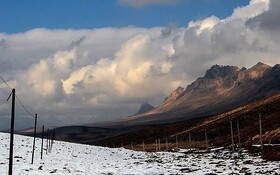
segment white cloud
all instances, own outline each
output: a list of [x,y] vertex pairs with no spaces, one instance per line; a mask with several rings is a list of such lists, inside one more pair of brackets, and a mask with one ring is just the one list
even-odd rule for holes
[[154,5],[167,4],[172,4],[177,2],[180,0],[119,0],[119,3],[130,6],[135,7],[142,7],[150,5]]
[[213,16],[206,18],[207,19],[197,21],[193,21],[189,22],[188,27],[189,28],[196,28],[196,31],[198,35],[202,33],[205,30],[211,30],[214,26],[220,22],[219,18],[215,16]]
[[[214,16],[197,21],[193,21],[185,28],[178,28],[171,26],[164,28],[137,28],[133,27],[117,28],[105,28],[90,30],[58,30],[38,29],[16,34],[0,34],[0,48],[1,52],[0,59],[1,68],[0,73],[17,89],[17,93],[32,110],[37,112],[43,116],[42,120],[68,124],[99,121],[111,119],[135,113],[142,102],[149,102],[157,106],[169,93],[180,85],[185,86],[197,77],[202,76],[207,68],[214,64],[234,65],[250,67],[260,61],[273,65],[279,63],[279,50],[280,38],[276,35],[280,29],[275,23],[280,17],[277,10],[279,5],[278,1],[252,0],[250,5],[236,8],[232,15],[222,20]],[[0,104],[0,112],[8,113],[7,104]],[[0,91],[3,96],[7,96],[4,86],[1,82]]]

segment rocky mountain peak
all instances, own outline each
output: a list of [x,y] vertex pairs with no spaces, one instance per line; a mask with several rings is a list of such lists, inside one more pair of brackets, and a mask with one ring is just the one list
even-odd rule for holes
[[252,79],[254,79],[262,77],[265,72],[270,69],[271,69],[271,66],[268,65],[260,62],[259,61],[256,65],[249,69],[248,70],[248,76]]
[[164,102],[166,102],[174,100],[184,91],[184,88],[180,86],[172,92],[169,96],[164,99]]
[[272,67],[268,65],[261,62],[258,62],[256,65],[251,68],[252,69],[256,69],[261,70],[269,68],[270,68]]
[[278,72],[276,73],[280,72],[280,64],[276,64],[272,69],[273,72]]
[[146,102],[144,103],[142,103],[137,113],[135,114],[141,114],[149,111],[155,109],[155,107],[154,107],[148,103]]
[[239,68],[235,66],[225,66],[216,65],[212,66],[209,70],[207,70],[205,75],[204,78],[214,79],[220,77],[222,78],[228,76],[228,75],[232,75],[239,71]]

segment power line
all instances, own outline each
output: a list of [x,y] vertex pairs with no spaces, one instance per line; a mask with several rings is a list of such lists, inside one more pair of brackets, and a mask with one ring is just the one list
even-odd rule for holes
[[[15,95],[16,98],[22,107],[26,112],[28,114],[32,117],[35,118],[33,114],[31,114],[23,104],[17,95]],[[1,81],[2,80],[9,89],[12,90],[12,89],[9,85],[0,74]]]
[[17,95],[16,96],[15,94],[16,98],[21,105],[24,110],[32,117],[35,118],[33,114],[31,114],[23,104]]
[[0,77],[7,87],[11,90],[13,89],[9,86],[9,85],[3,78],[0,74]]

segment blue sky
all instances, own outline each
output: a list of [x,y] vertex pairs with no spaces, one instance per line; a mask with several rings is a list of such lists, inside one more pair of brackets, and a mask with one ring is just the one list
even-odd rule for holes
[[65,29],[88,29],[106,27],[117,27],[132,26],[143,27],[166,26],[171,23],[180,26],[186,26],[189,21],[200,19],[213,15],[222,18],[229,16],[235,7],[247,5],[250,1],[246,0],[179,0],[175,3],[169,4],[151,4],[141,7],[134,7],[130,5],[122,3],[117,0],[2,0],[0,3],[0,14],[1,18],[0,23],[0,32],[9,33],[14,33],[23,32],[34,28]]

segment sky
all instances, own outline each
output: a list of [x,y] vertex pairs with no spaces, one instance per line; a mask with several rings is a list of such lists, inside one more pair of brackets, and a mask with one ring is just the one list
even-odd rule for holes
[[[252,0],[248,1],[234,0],[230,1],[218,0],[142,0],[70,1],[57,1],[53,0],[43,1],[32,0],[20,1],[13,1],[0,1],[0,74],[16,91],[17,95],[31,113],[38,113],[39,125],[63,125],[91,123],[115,119],[133,114],[137,112],[142,103],[147,102],[155,106],[160,105],[165,97],[179,86],[185,87],[199,77],[204,75],[205,71],[215,64],[224,65],[231,65],[248,68],[260,61],[273,66],[279,63],[280,27],[279,23],[280,15],[280,0]],[[6,101],[11,91],[1,81],[0,86],[0,112],[2,119],[0,129],[8,127],[11,103]],[[16,127],[20,128],[32,126],[33,121],[19,105],[17,105]]]
[[213,15],[223,18],[231,14],[236,6],[248,5],[249,0],[232,0],[228,1],[220,0],[80,0],[67,0],[63,1],[51,0],[23,0],[25,1],[17,0],[5,0],[0,2],[0,14],[1,18],[0,25],[0,32],[9,33],[14,33],[23,32],[37,28],[60,29],[89,29],[105,27],[123,27],[130,26],[145,27],[166,26],[170,24],[175,24],[178,26],[186,26],[189,21],[204,18]]

